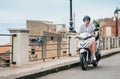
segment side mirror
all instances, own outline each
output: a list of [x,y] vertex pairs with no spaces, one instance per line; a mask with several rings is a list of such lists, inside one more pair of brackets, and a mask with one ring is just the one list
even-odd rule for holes
[[95,31],[99,31],[99,29],[97,28],[95,29],[93,30]]

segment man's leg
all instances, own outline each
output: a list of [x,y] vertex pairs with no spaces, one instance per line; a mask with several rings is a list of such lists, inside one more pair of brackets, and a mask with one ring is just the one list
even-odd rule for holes
[[93,59],[96,60],[96,45],[95,40],[91,40],[92,51]]

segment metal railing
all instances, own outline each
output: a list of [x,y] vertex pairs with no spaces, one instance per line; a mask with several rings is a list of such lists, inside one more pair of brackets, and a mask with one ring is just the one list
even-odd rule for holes
[[[15,62],[13,62],[13,43],[15,43],[13,42],[14,36],[16,36],[15,34],[0,34],[0,37],[9,37],[9,39],[12,39],[8,41],[8,43],[4,45],[0,45],[0,50],[2,50],[0,51],[0,67],[7,67],[10,66],[10,64],[15,64]],[[12,41],[11,40],[12,40]],[[11,41],[11,42],[10,42]]]
[[29,38],[29,60],[32,61],[42,60],[45,61],[47,59],[55,59],[56,57],[59,58],[63,56],[65,56],[69,55],[70,52],[68,52],[70,49],[70,41],[66,41],[71,38],[65,37],[59,37],[55,36],[57,37],[53,36],[40,36],[30,35]]

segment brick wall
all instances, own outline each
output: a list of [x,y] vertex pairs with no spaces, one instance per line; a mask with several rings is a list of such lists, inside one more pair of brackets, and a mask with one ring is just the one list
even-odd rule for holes
[[[116,20],[115,22],[113,18],[104,18],[106,19],[102,19],[100,23],[101,28],[102,32],[101,31],[102,36],[106,36],[106,27],[109,27],[107,26],[111,27],[111,36],[115,36],[116,34]],[[119,28],[118,26],[118,34],[120,37],[120,20],[119,18],[118,24]]]

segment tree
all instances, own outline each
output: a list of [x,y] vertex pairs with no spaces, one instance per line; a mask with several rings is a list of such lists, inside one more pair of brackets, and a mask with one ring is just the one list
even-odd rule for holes
[[100,29],[100,23],[101,19],[96,19],[98,20],[93,20],[93,24],[97,27],[96,28]]

